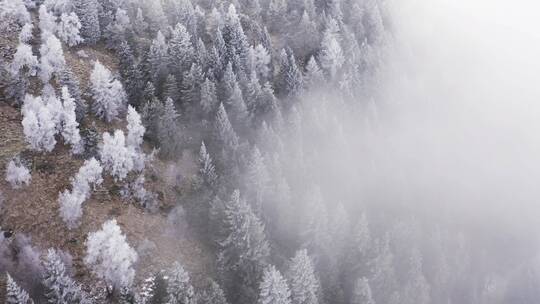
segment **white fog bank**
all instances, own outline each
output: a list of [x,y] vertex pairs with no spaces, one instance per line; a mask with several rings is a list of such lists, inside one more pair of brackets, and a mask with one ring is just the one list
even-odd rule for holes
[[391,0],[386,3],[392,25],[394,43],[382,83],[378,122],[372,146],[377,176],[372,182],[375,196],[383,196],[383,200],[398,201],[408,204],[434,205],[436,214],[454,212],[475,222],[496,223],[499,229],[538,230],[540,221],[540,76],[540,20],[537,16],[540,5],[533,1],[515,1]]

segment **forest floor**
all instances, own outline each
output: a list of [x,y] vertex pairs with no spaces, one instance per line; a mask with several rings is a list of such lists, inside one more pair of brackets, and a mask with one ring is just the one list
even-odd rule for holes
[[[106,176],[104,182],[83,205],[83,214],[81,225],[70,231],[60,217],[59,211],[58,196],[60,192],[71,187],[71,179],[83,163],[83,159],[72,156],[68,148],[60,140],[52,152],[43,154],[29,151],[23,135],[20,110],[0,100],[0,189],[4,199],[1,207],[0,220],[0,227],[4,230],[12,229],[15,234],[25,234],[31,237],[34,245],[44,251],[48,248],[58,248],[70,253],[73,257],[73,267],[76,279],[88,286],[92,286],[93,277],[83,263],[85,243],[88,233],[98,230],[106,220],[116,218],[130,245],[135,248],[147,247],[139,257],[137,265],[137,282],[143,279],[149,274],[167,268],[175,261],[180,261],[190,273],[196,286],[202,284],[203,278],[214,272],[214,257],[211,249],[195,231],[168,214],[173,206],[183,205],[177,190],[189,188],[190,179],[196,172],[195,158],[188,152],[184,152],[180,160],[173,162],[163,162],[157,159],[152,164],[152,178],[146,177],[146,187],[158,194],[161,208],[156,212],[149,212],[134,202],[126,202],[119,193],[120,184],[115,182],[110,176]],[[93,60],[98,59],[111,70],[116,71],[116,59],[103,47],[81,47],[70,50],[64,49],[66,61],[79,79],[82,93],[86,91]],[[20,189],[13,189],[4,179],[6,166],[10,159],[18,155],[31,166],[31,184]],[[86,119],[84,126],[92,125],[100,133],[122,127],[126,123],[105,124],[91,117]],[[81,57],[76,53],[82,49],[87,56]]]

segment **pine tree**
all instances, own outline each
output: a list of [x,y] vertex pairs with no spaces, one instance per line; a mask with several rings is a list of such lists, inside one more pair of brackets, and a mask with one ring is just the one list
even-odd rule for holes
[[145,20],[141,8],[137,8],[137,11],[135,19],[133,26],[134,29],[136,34],[141,36],[145,34],[148,28],[148,24]]
[[189,70],[184,75],[182,82],[182,86],[181,93],[184,110],[188,113],[192,112],[194,107],[200,103],[200,92],[201,90],[200,85],[203,80],[203,75],[202,71],[201,66],[196,63],[192,63]]
[[291,304],[318,304],[319,282],[316,276],[313,263],[306,250],[303,249],[296,252],[294,257],[291,259],[289,269],[287,273],[287,278],[288,278],[291,290]]
[[351,304],[375,304],[375,302],[372,297],[372,293],[367,278],[363,277],[357,280],[354,286],[353,293],[351,299]]
[[324,75],[322,72],[316,59],[312,56],[309,60],[306,69],[306,74],[304,78],[305,82],[305,86],[310,89],[317,88],[324,83]]
[[157,136],[159,140],[160,146],[160,152],[163,156],[168,157],[172,157],[178,150],[180,143],[181,136],[179,127],[177,119],[180,116],[176,110],[174,103],[171,98],[167,98],[164,105],[162,114],[158,122],[158,132]]
[[212,186],[216,186],[217,178],[217,174],[216,174],[212,159],[206,149],[206,147],[203,140],[200,148],[199,157],[199,167],[200,167],[199,171],[203,179],[208,185]]
[[279,88],[283,96],[291,99],[295,99],[300,95],[303,83],[302,74],[297,65],[294,55],[290,49],[287,50],[283,49],[280,55],[281,64],[280,65],[280,69],[278,77],[279,84]]
[[232,119],[236,127],[240,129],[247,125],[249,115],[248,114],[247,107],[244,100],[238,81],[234,81],[232,85],[232,90],[225,100],[225,104],[229,107]]
[[85,42],[89,44],[94,44],[100,39],[101,35],[100,25],[99,20],[99,4],[97,0],[74,0],[73,3],[74,11],[77,15],[79,19],[81,24],[81,28],[80,33]]
[[218,263],[221,270],[233,274],[234,281],[234,287],[239,289],[240,297],[252,298],[255,294],[254,289],[260,277],[263,268],[269,255],[269,245],[265,238],[264,226],[257,216],[253,212],[248,204],[241,198],[238,190],[235,190],[228,201],[224,205],[222,222],[225,234],[225,238],[219,242],[220,250],[218,257]]
[[64,13],[61,15],[57,30],[58,37],[65,43],[69,46],[72,47],[77,45],[83,41],[80,35],[80,31],[82,26],[78,17],[75,13],[72,12],[68,14]]
[[272,32],[277,32],[286,28],[282,25],[286,24],[287,8],[287,4],[286,0],[270,0],[269,6],[267,12],[266,18]]
[[248,56],[249,44],[248,42],[235,7],[232,3],[228,9],[225,20],[225,25],[223,31],[223,38],[227,46],[227,50],[226,61],[233,62],[235,56],[238,56],[238,64],[240,65],[235,66],[237,72],[242,69],[244,69],[245,65]]
[[149,68],[149,72],[151,80],[155,87],[160,87],[166,76],[168,71],[168,65],[170,64],[168,54],[168,46],[164,36],[159,30],[156,37],[154,40],[153,40],[149,50],[148,59]]
[[116,49],[118,55],[119,61],[119,71],[120,75],[124,81],[125,88],[128,95],[129,102],[131,105],[138,106],[141,98],[143,86],[142,77],[141,67],[137,61],[133,53],[132,49],[126,41],[122,41]]
[[87,112],[88,107],[86,103],[82,98],[78,79],[77,78],[68,65],[66,65],[62,70],[58,72],[57,79],[59,83],[62,87],[67,87],[69,93],[74,100],[76,107],[75,111],[77,120],[80,122],[85,116]]
[[415,248],[412,251],[408,265],[407,277],[407,281],[405,284],[403,292],[401,294],[402,303],[407,304],[411,304],[415,303],[424,304],[430,303],[430,288],[429,284],[423,274],[422,269],[422,256],[419,250]]
[[194,57],[194,49],[191,40],[191,36],[184,25],[178,23],[175,27],[171,34],[171,37],[169,41],[169,54],[170,66],[173,70],[178,79],[182,79],[183,75],[183,71],[189,70],[191,64]]
[[90,76],[90,91],[92,95],[94,103],[93,104],[93,110],[96,116],[109,122],[117,118],[120,113],[124,112],[127,97],[122,85],[117,79],[114,79],[110,71],[98,61],[96,61],[92,72]]
[[265,196],[268,190],[270,179],[267,168],[264,162],[264,159],[258,148],[255,146],[252,150],[251,156],[248,163],[246,175],[246,186],[248,197],[256,213],[257,214],[262,215],[263,213]]
[[221,288],[218,283],[213,280],[209,279],[207,285],[204,289],[198,296],[197,304],[228,304],[224,291]]
[[321,66],[326,72],[330,79],[334,79],[337,73],[342,66],[344,62],[344,58],[343,51],[340,44],[338,40],[336,29],[338,28],[337,24],[335,20],[331,19],[328,26],[323,35],[323,38],[321,44],[321,50],[319,54],[319,59]]
[[193,287],[190,282],[189,274],[184,269],[180,263],[176,262],[173,265],[167,280],[167,293],[168,295],[167,304],[195,304],[195,296]]
[[83,303],[85,297],[79,285],[73,281],[73,279],[67,273],[65,265],[57,251],[53,249],[49,249],[44,261],[44,265],[43,284],[45,288],[45,295],[49,303],[67,304],[76,303]]
[[218,101],[216,94],[216,88],[214,82],[207,77],[201,86],[200,97],[200,102],[201,108],[205,116],[208,116],[216,110]]
[[291,304],[290,296],[290,292],[286,281],[278,270],[272,265],[265,267],[265,269],[262,277],[262,281],[259,288],[260,289],[258,303],[261,304]]
[[179,101],[180,99],[180,90],[178,86],[178,82],[175,76],[171,74],[170,73],[167,77],[164,85],[163,96],[164,99],[171,98],[175,103]]
[[18,286],[18,285],[13,279],[9,273],[6,273],[7,278],[6,295],[6,304],[33,304],[33,302],[29,297],[28,293]]
[[233,129],[228,117],[227,113],[222,103],[221,103],[216,114],[215,123],[215,130],[217,138],[228,150],[232,151],[236,151],[238,147],[239,143],[238,137]]

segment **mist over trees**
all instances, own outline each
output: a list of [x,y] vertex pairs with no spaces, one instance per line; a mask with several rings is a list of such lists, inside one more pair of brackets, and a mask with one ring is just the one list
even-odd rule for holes
[[[84,237],[82,252],[64,252],[58,248],[35,248],[23,233],[10,238],[0,233],[0,271],[6,274],[6,303],[50,303],[317,304],[532,303],[540,298],[538,256],[527,251],[521,261],[498,247],[501,242],[487,232],[469,231],[462,220],[406,204],[407,189],[385,188],[385,165],[377,155],[391,152],[377,150],[373,137],[386,135],[378,129],[379,111],[385,107],[381,81],[394,41],[391,16],[387,10],[388,0],[154,0],[111,1],[107,0],[0,0],[0,32],[17,34],[10,55],[0,60],[0,96],[21,113],[22,132],[27,149],[40,157],[53,157],[63,149],[69,149],[69,156],[79,161],[76,172],[57,193],[55,210],[70,235],[92,228]],[[189,264],[179,259],[170,265],[156,264],[150,273],[143,273],[141,264],[155,261],[132,243],[134,236],[125,230],[118,210],[110,213],[106,222],[85,222],[87,201],[103,199],[97,193],[119,197],[143,214],[175,220],[179,213],[186,224],[181,233],[195,231],[213,259],[208,273],[189,273]],[[191,158],[193,169],[186,187],[172,186],[169,192],[145,187],[172,166],[175,171],[188,170],[177,163]],[[34,167],[12,154],[4,175],[12,191],[22,191],[31,184]],[[83,270],[73,275],[69,254],[76,254]],[[106,286],[101,295],[92,292],[94,281]],[[174,206],[162,203],[173,192]]]

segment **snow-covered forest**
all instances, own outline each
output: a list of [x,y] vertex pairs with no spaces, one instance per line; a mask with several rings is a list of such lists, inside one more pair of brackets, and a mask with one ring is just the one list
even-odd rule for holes
[[419,1],[371,0],[0,0],[0,163],[4,176],[0,184],[0,301],[11,304],[45,303],[200,304],[458,304],[537,303],[540,299],[540,250],[536,182],[540,176],[537,131],[540,92],[532,88],[534,60],[526,70],[519,67],[536,53],[530,49],[514,53],[530,35],[515,15],[500,24],[469,12],[481,13],[480,7],[453,5],[441,0],[422,6]]

